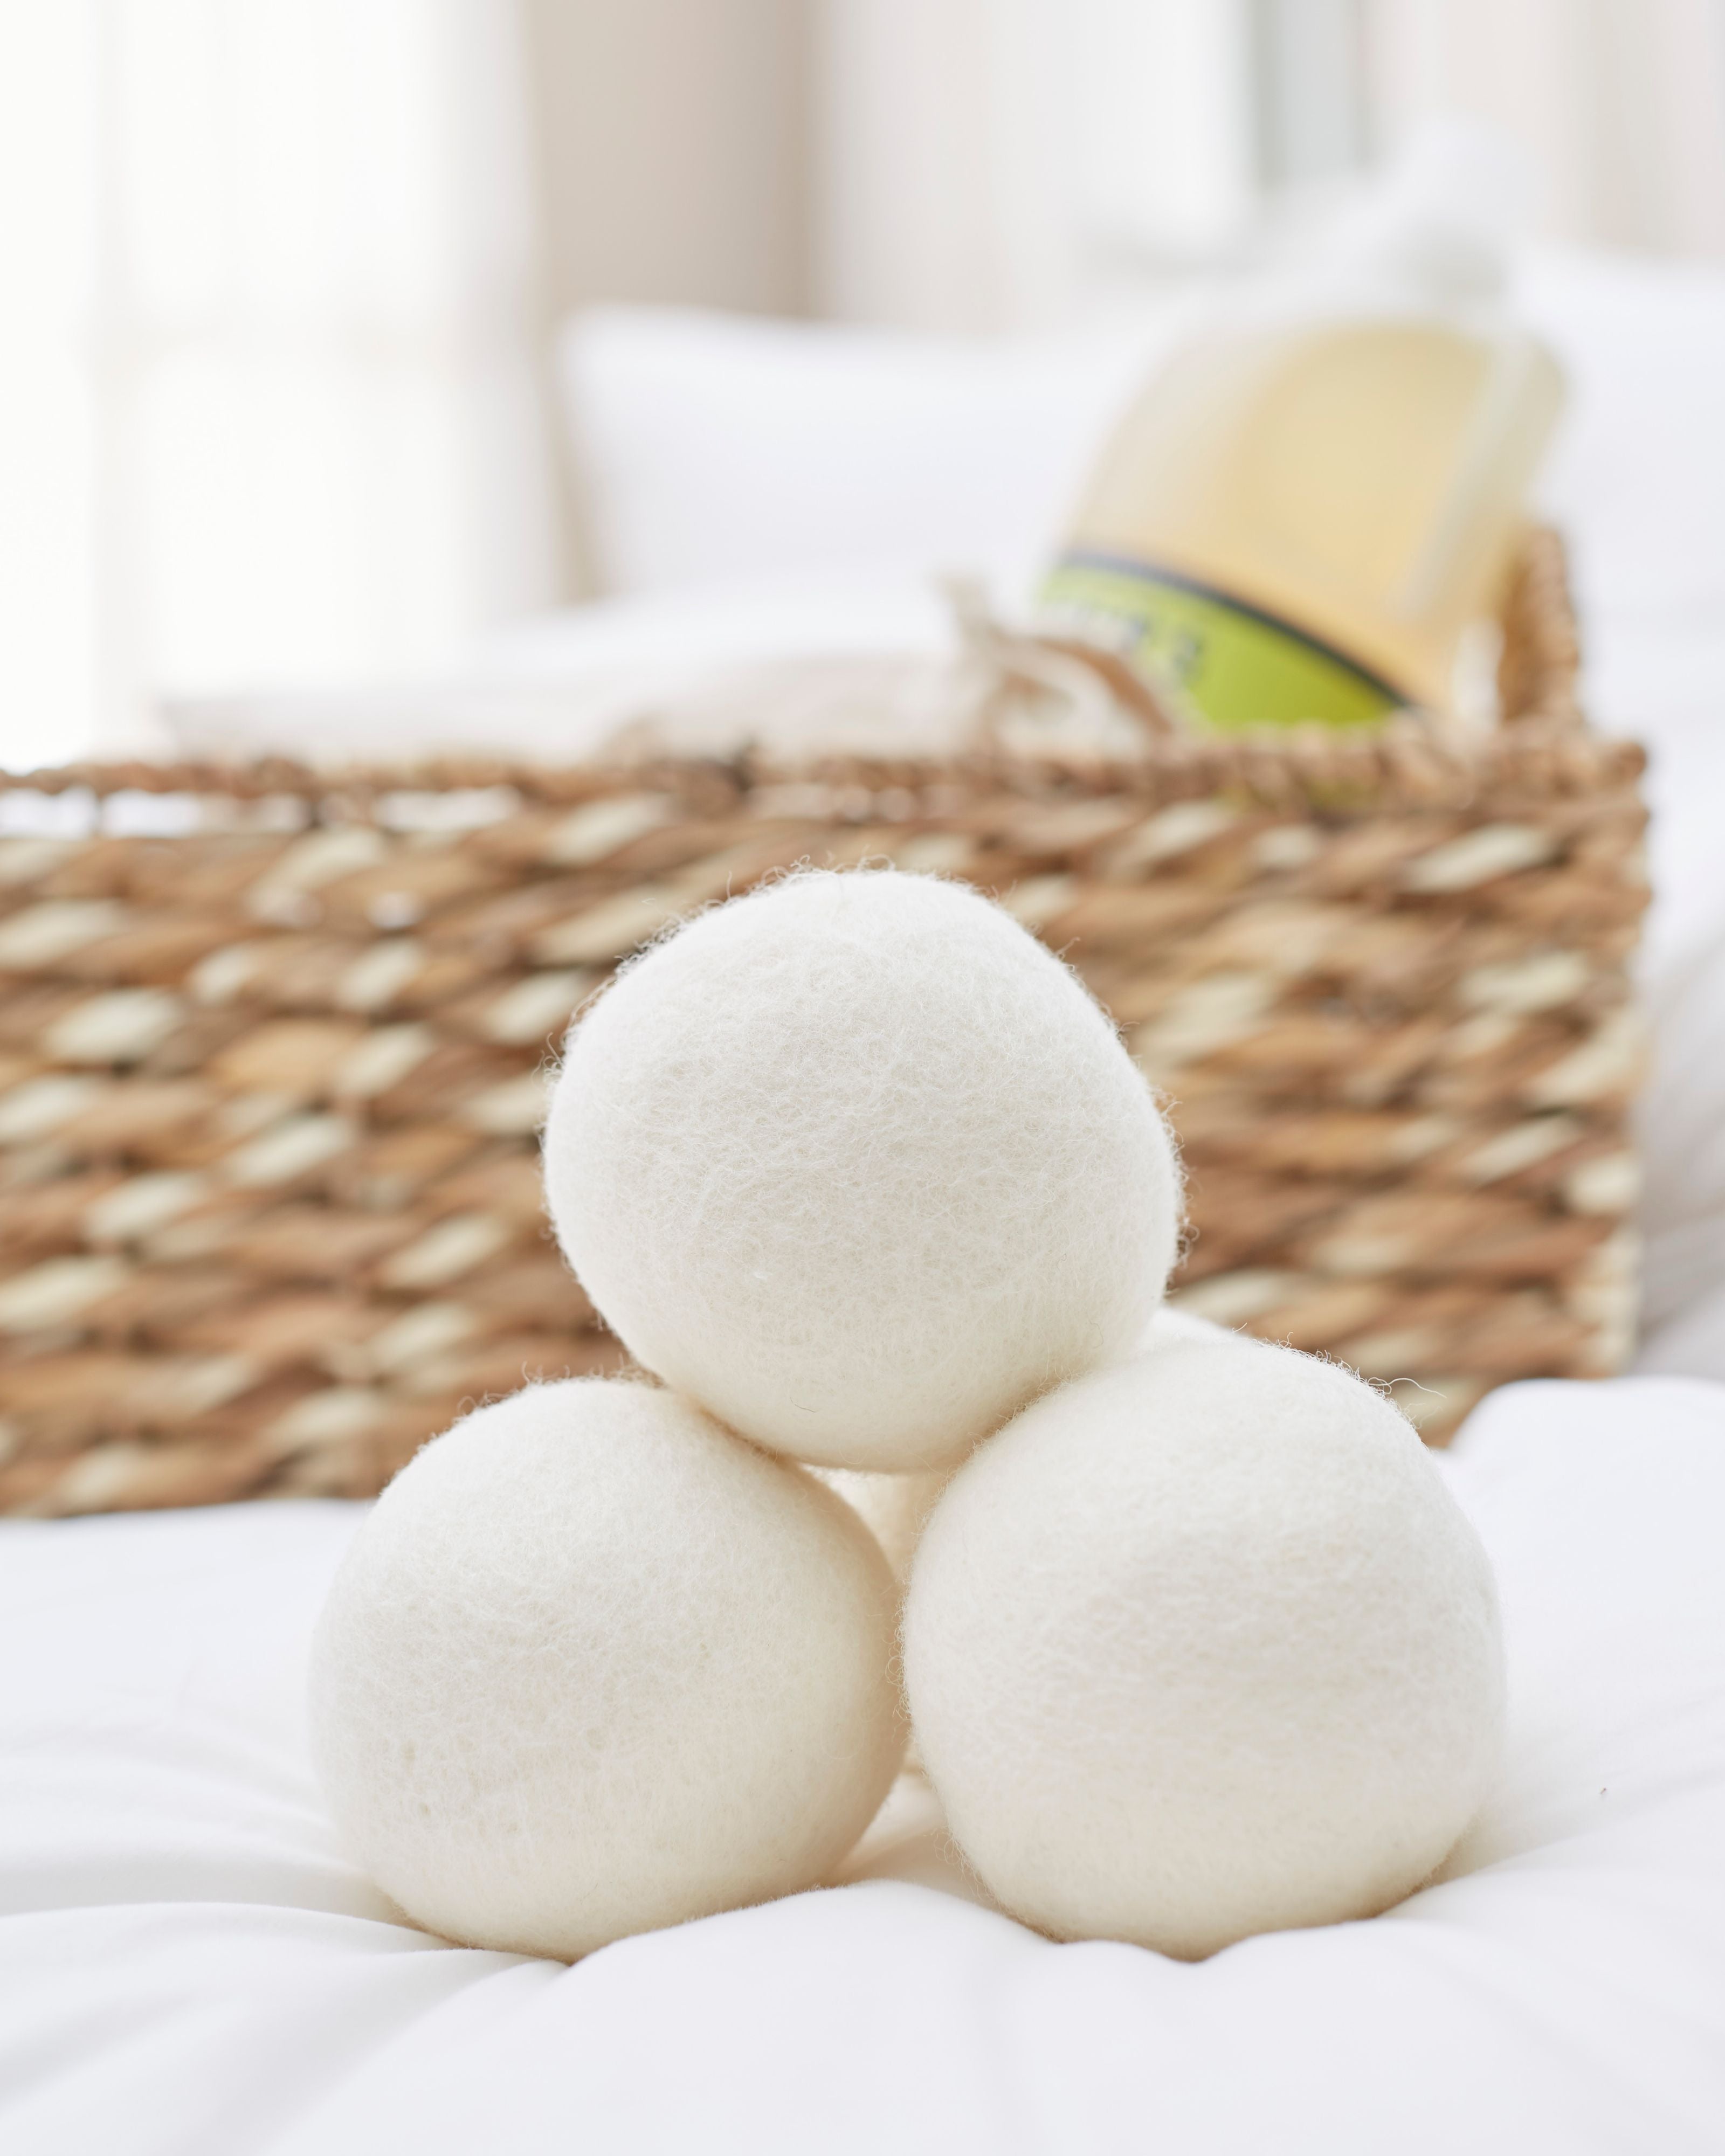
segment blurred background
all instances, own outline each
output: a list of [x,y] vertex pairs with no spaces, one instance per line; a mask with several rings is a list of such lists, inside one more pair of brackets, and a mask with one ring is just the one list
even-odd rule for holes
[[[1666,277],[1673,329],[1725,290],[1725,0],[0,0],[0,758],[17,767],[157,739],[175,700],[434,677],[502,629],[609,594],[721,584],[732,570],[774,570],[803,542],[739,514],[727,557],[723,518],[669,496],[679,459],[716,455],[736,499],[783,488],[803,415],[816,491],[871,485],[870,431],[918,398],[937,462],[953,442],[927,369],[986,347],[1068,373],[1040,376],[1047,411],[1135,363],[1134,333],[1176,290],[1250,263],[1435,113],[1472,113],[1520,147],[1530,176],[1527,228],[1548,261],[1630,256]],[[770,366],[727,408],[716,326],[644,307],[848,326],[875,336],[821,351],[871,355],[870,398],[776,393]],[[929,527],[946,554],[1010,516],[990,493],[993,440],[1019,440],[1017,375],[996,370],[951,392],[970,416],[999,389],[996,435],[969,439],[971,522]],[[1053,502],[1094,430],[1087,407],[1022,490]],[[1633,314],[1641,285],[1581,279],[1554,307]],[[885,511],[830,542],[834,561],[903,552]],[[836,464],[831,435],[848,412],[855,438]],[[771,444],[748,431],[766,405],[780,426]]]

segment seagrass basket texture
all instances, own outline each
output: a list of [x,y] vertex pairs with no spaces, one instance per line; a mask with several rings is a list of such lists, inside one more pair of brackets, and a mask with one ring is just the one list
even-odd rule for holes
[[797,770],[691,760],[530,772],[471,761],[336,778],[292,765],[65,767],[17,781],[0,859],[0,1509],[37,1516],[305,1492],[368,1494],[463,1408],[539,1374],[613,1371],[624,1363],[547,1237],[535,1149],[549,1060],[572,1014],[632,950],[680,914],[796,865],[883,860],[970,880],[1076,964],[1169,1101],[1189,1168],[1191,1232],[1175,1298],[1199,1312],[1341,1358],[1393,1387],[1429,1438],[1440,1441],[1485,1389],[1512,1377],[1604,1374],[1620,1361],[1634,1319],[1633,1166],[1624,1126],[1640,1057],[1625,973],[1643,904],[1639,750],[1592,735],[1575,706],[1575,640],[1555,541],[1530,542],[1506,607],[1502,725],[1464,745],[1408,716],[1376,736],[1163,739],[1111,762],[985,752],[933,762],[829,762]]

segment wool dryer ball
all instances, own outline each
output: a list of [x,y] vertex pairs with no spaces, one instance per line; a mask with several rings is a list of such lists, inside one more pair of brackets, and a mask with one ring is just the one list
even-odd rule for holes
[[804,873],[701,915],[625,970],[575,1028],[552,1101],[544,1150],[547,1200],[562,1248],[598,1310],[639,1362],[756,1442],[811,1463],[855,1469],[925,1469],[956,1462],[973,1444],[1045,1389],[1130,1351],[1160,1298],[1175,1250],[1180,1190],[1171,1143],[1147,1086],[1078,978],[998,906],[957,884],[892,871]]
[[815,1468],[811,1471],[850,1506],[877,1541],[896,1580],[902,1585],[907,1581],[918,1540],[952,1471],[948,1469],[894,1473]]
[[315,1635],[311,1691],[315,1757],[332,1813],[357,1858],[406,1912],[429,1929],[467,1944],[572,1958],[619,1937],[807,1888],[822,1880],[866,1826],[896,1773],[905,1737],[895,1675],[896,1594],[884,1558],[850,1509],[803,1471],[757,1451],[671,1394],[640,1384],[579,1380],[536,1386],[477,1411],[422,1450],[388,1489],[361,1529],[336,1578]]
[[1504,1709],[1497,1597],[1488,1558],[1411,1428],[1393,1406],[1351,1374],[1307,1356],[1240,1338],[1177,1340],[1063,1388],[1030,1407],[960,1468],[926,1527],[902,1622],[906,1675],[916,1739],[959,1846],[1005,1908],[1056,1938],[1118,1938],[1196,1959],[1250,1933],[1369,1916],[1401,1899],[1430,1876],[1469,1824],[1497,1770]]

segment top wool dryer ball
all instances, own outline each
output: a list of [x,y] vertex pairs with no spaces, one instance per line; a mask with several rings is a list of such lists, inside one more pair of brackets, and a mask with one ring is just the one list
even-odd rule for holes
[[1172,1145],[1147,1084],[1077,978],[999,908],[960,886],[897,872],[804,873],[700,916],[626,969],[573,1030],[544,1137],[547,1199],[561,1244],[596,1307],[639,1361],[749,1439],[803,1460],[834,1467],[909,1469],[951,1464],[1040,1392],[1130,1350],[1159,1301],[1176,1249],[1179,1178]]

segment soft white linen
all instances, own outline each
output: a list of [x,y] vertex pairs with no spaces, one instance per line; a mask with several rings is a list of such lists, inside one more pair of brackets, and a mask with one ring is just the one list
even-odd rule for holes
[[336,1850],[305,1763],[300,1689],[308,1627],[358,1509],[311,1503],[0,1527],[0,1612],[13,1645],[0,1685],[0,2138],[8,2156],[638,2156],[655,2151],[1092,2156],[1154,2149],[1194,2156],[1424,2156],[1717,2150],[1725,2125],[1725,1389],[1676,1379],[1510,1388],[1479,1409],[1445,1469],[1495,1556],[1505,1594],[1512,1693],[1509,1773],[1443,1882],[1373,1922],[1254,1939],[1195,1967],[1111,1943],[1056,1948],[968,1897],[913,1785],[845,1887],[619,1943],[573,1967],[446,1948],[403,1924]]
[[176,745],[184,753],[244,756],[267,749],[334,762],[357,757],[388,760],[472,749],[538,760],[572,760],[595,754],[632,726],[650,724],[655,739],[729,753],[741,739],[855,741],[891,750],[927,747],[932,728],[952,707],[952,667],[958,651],[952,608],[936,581],[904,570],[852,568],[716,579],[697,590],[635,593],[529,620],[496,638],[460,670],[389,687],[270,694],[185,701],[167,711]]

